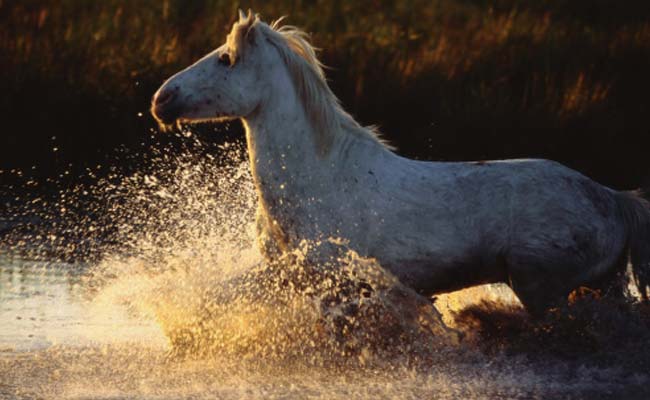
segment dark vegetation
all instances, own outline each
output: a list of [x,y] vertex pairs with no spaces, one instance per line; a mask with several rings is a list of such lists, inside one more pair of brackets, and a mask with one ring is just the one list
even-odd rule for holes
[[[136,154],[152,145],[182,142],[178,137],[152,133],[155,126],[148,112],[149,98],[164,79],[223,42],[238,7],[252,7],[268,21],[289,14],[288,22],[313,33],[313,43],[322,49],[321,58],[331,68],[328,73],[332,85],[348,110],[364,123],[378,124],[402,154],[423,159],[453,160],[516,157],[544,157],[558,160],[616,188],[632,188],[649,184],[650,163],[644,141],[650,132],[650,2],[603,0],[393,1],[249,1],[113,0],[91,1],[73,0],[0,0],[0,112],[3,124],[0,140],[0,180],[5,188],[23,174],[42,178],[60,175],[70,180],[88,168],[102,175],[112,167],[133,168],[135,158],[114,157],[117,152]],[[227,129],[206,126],[196,129],[196,134],[213,141],[242,137],[238,123]]]

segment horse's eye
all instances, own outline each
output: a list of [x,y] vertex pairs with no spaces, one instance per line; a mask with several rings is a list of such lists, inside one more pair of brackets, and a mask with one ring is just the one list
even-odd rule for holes
[[220,55],[218,60],[220,64],[227,66],[232,66],[230,57],[228,53],[225,52]]

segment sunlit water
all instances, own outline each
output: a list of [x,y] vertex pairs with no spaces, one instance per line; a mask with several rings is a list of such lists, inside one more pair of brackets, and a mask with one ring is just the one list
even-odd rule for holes
[[[506,288],[480,288],[438,297],[435,309],[430,301],[408,290],[373,262],[352,254],[337,264],[337,272],[321,277],[300,263],[299,253],[278,267],[266,267],[256,248],[253,221],[255,196],[245,162],[218,163],[210,157],[161,155],[150,171],[98,184],[90,195],[100,199],[81,214],[67,215],[80,194],[72,189],[50,211],[39,214],[45,226],[26,239],[8,241],[0,253],[0,398],[94,399],[119,398],[147,399],[206,398],[365,398],[572,398],[643,397],[650,383],[647,370],[634,372],[616,365],[584,365],[549,359],[536,360],[524,355],[495,351],[487,354],[469,340],[459,340],[458,332],[470,337],[467,327],[454,326],[454,312],[485,298],[508,304],[517,304]],[[48,248],[49,254],[72,255],[84,242],[95,257],[89,262],[34,261],[38,249]],[[101,212],[102,217],[87,219],[84,215]],[[239,149],[221,148],[225,152],[239,153]]]

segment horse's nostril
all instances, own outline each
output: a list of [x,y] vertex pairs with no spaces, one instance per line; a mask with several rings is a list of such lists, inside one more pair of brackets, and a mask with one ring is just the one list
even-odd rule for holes
[[178,92],[179,91],[175,88],[171,88],[162,91],[156,96],[155,103],[159,105],[165,104],[169,102],[175,98]]

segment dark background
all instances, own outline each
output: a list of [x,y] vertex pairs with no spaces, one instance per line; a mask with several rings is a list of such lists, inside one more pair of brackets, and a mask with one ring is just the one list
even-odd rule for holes
[[[151,96],[164,79],[223,42],[238,9],[252,7],[267,21],[288,14],[288,21],[312,33],[333,88],[347,109],[364,124],[377,124],[402,155],[429,160],[458,160],[527,157],[542,157],[557,160],[617,189],[629,189],[650,185],[650,162],[646,144],[650,131],[650,4],[647,0],[423,1],[291,1],[257,2],[154,0],[126,1],[42,0],[0,1],[0,131],[0,187],[6,199],[21,191],[49,191],[87,179],[89,169],[97,176],[139,168],[140,156],[157,146],[184,147],[187,140],[175,134],[159,134],[148,111]],[[243,140],[239,123],[194,128],[195,134],[206,141]]]

